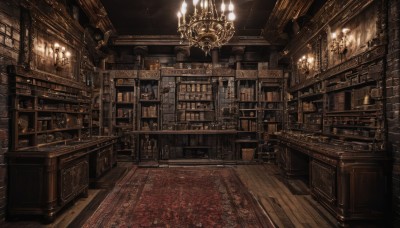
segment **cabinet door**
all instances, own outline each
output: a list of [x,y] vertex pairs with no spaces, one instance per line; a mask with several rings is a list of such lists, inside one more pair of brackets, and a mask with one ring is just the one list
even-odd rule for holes
[[384,212],[384,201],[385,185],[385,179],[382,167],[378,165],[364,164],[353,165],[349,170],[350,178],[350,184],[349,207],[348,209],[354,213],[358,213],[375,215]]
[[66,166],[61,168],[60,173],[60,198],[61,204],[63,204],[74,198],[78,194],[84,191],[88,187],[89,181],[89,169],[88,160],[87,156],[85,156],[70,162],[70,164]]
[[315,160],[311,161],[310,183],[311,190],[315,195],[316,193],[318,198],[321,198],[329,203],[329,205],[334,206],[336,202],[337,198],[336,193],[336,171],[335,167],[330,166]]
[[103,173],[111,168],[112,164],[112,146],[101,149],[97,154],[97,160],[96,173],[96,177],[100,177]]

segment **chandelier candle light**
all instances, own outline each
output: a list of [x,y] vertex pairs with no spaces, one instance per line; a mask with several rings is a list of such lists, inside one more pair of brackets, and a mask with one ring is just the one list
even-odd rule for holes
[[[189,16],[186,0],[182,1],[181,10],[177,13],[178,19],[178,32],[180,33],[182,41],[186,39],[189,43],[189,46],[199,47],[204,51],[206,55],[214,48],[219,48],[230,40],[234,34],[235,30],[233,22],[236,17],[233,11],[234,10],[234,6],[231,1],[229,2],[227,16],[225,15],[226,7],[224,0],[222,0],[220,13],[218,11],[214,0],[193,0],[193,14]],[[200,1],[200,7],[198,5]]]

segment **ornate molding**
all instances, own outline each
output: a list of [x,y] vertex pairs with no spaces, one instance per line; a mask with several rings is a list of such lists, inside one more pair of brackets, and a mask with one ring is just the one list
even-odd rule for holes
[[110,76],[113,78],[117,77],[120,78],[137,78],[138,76],[138,71],[136,70],[110,70]]
[[235,70],[231,69],[219,68],[215,68],[217,69],[213,69],[213,71],[212,75],[215,76],[233,76],[231,77],[235,76]]
[[279,78],[279,79],[283,78],[283,71],[281,70],[259,70],[258,73],[258,77],[261,78]]
[[139,79],[148,79],[159,80],[160,78],[160,70],[140,70],[139,69],[138,74]]
[[206,69],[202,68],[203,69],[176,69],[164,68],[162,69],[161,70],[161,75],[164,76],[210,76],[210,74],[208,74]]
[[257,79],[258,75],[258,71],[256,70],[236,70],[236,78],[241,79]]

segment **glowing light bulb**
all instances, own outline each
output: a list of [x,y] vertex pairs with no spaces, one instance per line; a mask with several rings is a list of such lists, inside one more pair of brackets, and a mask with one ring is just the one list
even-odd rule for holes
[[193,0],[193,5],[196,6],[197,6],[197,3],[198,5],[199,0]]
[[182,3],[181,10],[182,14],[185,15],[187,11],[187,4],[185,1]]
[[221,12],[224,13],[226,6],[224,3],[224,1],[222,1],[221,8]]
[[71,55],[71,54],[68,50],[65,54],[68,59]]
[[60,47],[58,43],[55,43],[54,46],[55,49],[58,49]]
[[228,7],[229,11],[233,11],[234,9],[234,5],[232,3],[231,1]]
[[332,39],[336,39],[337,37],[337,36],[335,32],[331,34],[332,38]]
[[230,12],[228,16],[228,18],[230,21],[234,21],[236,19],[236,15],[232,12]]

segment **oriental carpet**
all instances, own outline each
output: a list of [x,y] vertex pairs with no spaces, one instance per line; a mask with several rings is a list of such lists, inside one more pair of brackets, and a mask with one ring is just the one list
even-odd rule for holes
[[131,170],[115,187],[86,222],[83,227],[89,228],[96,227],[230,227],[273,227],[273,225],[243,184],[232,168],[202,167],[196,167],[186,168],[181,167],[177,168],[141,168]]

